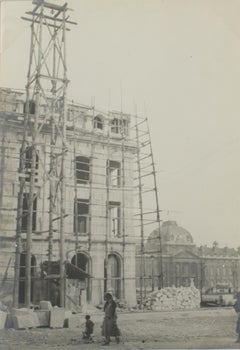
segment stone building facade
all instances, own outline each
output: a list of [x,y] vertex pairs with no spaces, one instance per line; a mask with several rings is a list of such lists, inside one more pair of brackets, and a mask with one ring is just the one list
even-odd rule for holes
[[[136,305],[135,268],[135,243],[131,238],[133,230],[133,168],[136,146],[130,137],[130,115],[116,112],[106,113],[98,112],[91,107],[75,104],[69,104],[67,122],[66,185],[66,210],[64,242],[64,249],[66,261],[79,267],[91,276],[87,281],[86,286],[81,286],[81,281],[67,280],[67,284],[75,284],[75,302],[80,303],[86,297],[87,301],[93,304],[102,303],[104,294],[110,288],[118,299],[127,299],[130,305]],[[16,221],[19,186],[19,163],[23,133],[24,93],[5,89],[0,90],[0,130],[1,136],[0,209],[0,280],[4,281],[10,298],[13,285],[16,236]],[[37,280],[37,276],[42,275],[44,264],[47,260],[49,223],[49,182],[45,179],[50,165],[50,131],[45,127],[41,132],[37,146],[35,184],[36,198],[34,205],[32,228],[32,281]],[[23,215],[22,220],[20,277],[22,277],[20,291],[24,289],[24,262],[26,250],[26,234],[27,218]],[[53,260],[57,262],[59,258],[59,220],[55,220],[53,234]],[[26,156],[26,187],[29,180],[30,156],[27,149]],[[32,295],[32,301],[37,303],[39,288],[33,282]],[[23,200],[23,214],[27,211],[27,192]],[[77,195],[77,202],[76,208],[74,199]],[[43,115],[45,106],[41,106]]]
[[[220,249],[215,241],[212,247],[203,246],[197,247],[194,243],[192,236],[187,230],[177,225],[176,221],[167,221],[162,223],[161,230],[162,259],[159,255],[160,247],[159,234],[158,230],[154,230],[149,236],[144,246],[145,254],[144,253],[146,289],[150,290],[158,288],[160,278],[159,274],[161,263],[163,267],[163,286],[190,286],[191,280],[193,280],[196,287],[200,289],[203,293],[210,288],[214,288],[218,285],[227,285],[233,291],[239,290],[240,286],[240,253],[239,249],[225,247]],[[136,260],[136,274],[139,287],[139,279],[141,275],[140,264],[141,258],[139,246],[138,246]]]

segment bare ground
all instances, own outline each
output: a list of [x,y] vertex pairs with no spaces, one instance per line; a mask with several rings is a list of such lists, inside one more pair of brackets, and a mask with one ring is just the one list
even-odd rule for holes
[[[236,343],[236,335],[235,331],[237,316],[233,309],[229,308],[215,308],[211,309],[204,309],[192,311],[162,312],[150,312],[118,313],[118,324],[122,334],[121,342],[117,345],[113,337],[111,345],[106,348],[119,350],[128,349],[207,349],[205,348],[225,349],[240,348],[240,344]],[[40,328],[27,330],[17,330],[9,329],[0,331],[0,350],[25,350],[56,349],[60,350],[95,349],[105,349],[101,344],[102,340],[101,333],[102,313],[92,314],[92,319],[95,323],[94,340],[94,344],[84,344],[82,340],[82,329],[73,330],[65,328],[59,329]],[[82,319],[84,325],[84,314]]]

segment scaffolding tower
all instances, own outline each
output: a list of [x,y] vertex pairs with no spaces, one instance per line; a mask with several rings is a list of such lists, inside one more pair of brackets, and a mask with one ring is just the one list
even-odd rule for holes
[[[40,0],[33,0],[34,7],[32,11],[26,12],[27,16],[22,18],[31,23],[31,37],[29,65],[26,88],[26,100],[24,114],[24,129],[22,142],[19,172],[19,180],[20,184],[18,202],[17,217],[15,274],[14,287],[14,306],[18,306],[20,259],[22,235],[21,230],[23,214],[27,216],[26,253],[25,300],[26,307],[30,307],[31,289],[31,263],[33,220],[34,212],[36,208],[35,204],[40,192],[40,188],[48,181],[50,193],[49,202],[49,238],[48,261],[51,262],[52,256],[53,223],[59,220],[60,278],[60,305],[64,306],[64,262],[65,254],[64,250],[65,214],[65,193],[66,189],[65,170],[65,156],[67,151],[66,128],[67,96],[67,88],[68,84],[66,56],[66,33],[70,24],[77,24],[69,20],[67,4],[61,6]],[[41,135],[41,130],[49,130],[50,127],[50,168],[46,169],[38,155],[39,144],[43,142]]]

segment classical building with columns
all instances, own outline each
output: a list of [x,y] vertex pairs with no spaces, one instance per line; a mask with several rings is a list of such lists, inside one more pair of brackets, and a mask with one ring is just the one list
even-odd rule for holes
[[[196,287],[200,289],[204,292],[209,288],[214,288],[218,285],[227,285],[233,291],[237,291],[240,287],[240,249],[236,249],[227,247],[220,248],[215,241],[212,247],[202,246],[196,246],[192,236],[187,230],[177,224],[176,221],[164,221],[161,226],[161,246],[159,238],[159,231],[155,230],[149,235],[144,246],[145,280],[145,288],[148,290],[158,288],[160,277],[161,265],[162,263],[163,281],[163,287],[172,286],[190,286],[191,280],[193,280]],[[136,259],[136,273],[138,282],[142,273],[140,267],[141,256],[140,251],[140,247],[138,247]],[[160,257],[160,249],[163,253]]]

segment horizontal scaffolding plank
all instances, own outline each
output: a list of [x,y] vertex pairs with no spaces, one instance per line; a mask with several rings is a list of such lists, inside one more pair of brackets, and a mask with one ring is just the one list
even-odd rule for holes
[[34,0],[32,1],[33,5],[37,5],[38,7],[42,5],[47,8],[58,11],[64,11],[66,9],[67,3],[65,3],[65,4],[61,6],[51,3],[46,2],[43,0]]
[[[21,19],[31,22],[35,23],[40,24],[40,21],[31,19],[26,17],[21,17]],[[48,23],[44,23],[44,22],[41,24],[52,27],[59,29],[62,27],[60,26],[55,25]],[[70,31],[70,29],[68,28],[65,29],[68,31]]]

